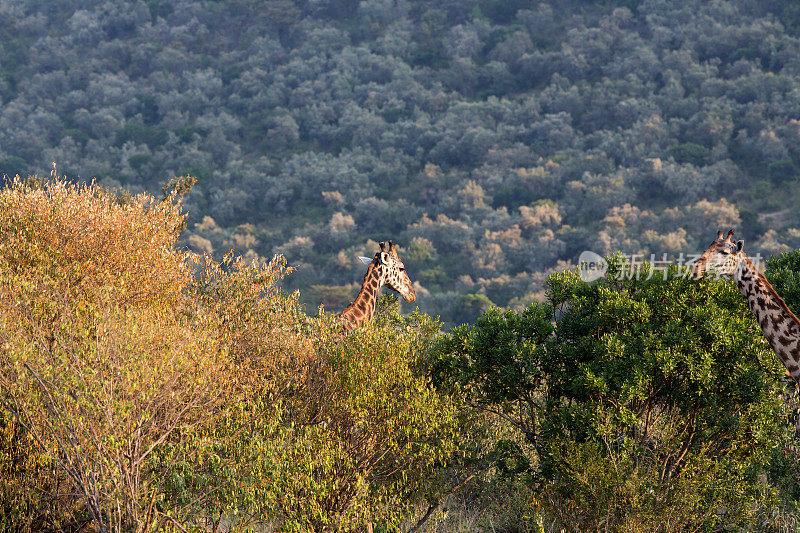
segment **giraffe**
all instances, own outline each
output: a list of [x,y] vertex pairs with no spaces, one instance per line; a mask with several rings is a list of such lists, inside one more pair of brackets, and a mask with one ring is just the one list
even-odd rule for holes
[[385,242],[380,242],[380,251],[372,258],[360,257],[359,259],[368,266],[361,289],[355,300],[339,315],[343,319],[345,332],[349,332],[370,320],[374,314],[376,302],[381,287],[385,285],[401,294],[406,301],[413,302],[416,298],[415,290],[402,262],[398,256],[394,243],[390,240],[387,247]]
[[[706,251],[695,260],[692,266],[693,274],[698,278],[708,271],[731,276],[746,300],[762,331],[770,346],[781,359],[789,374],[797,384],[800,384],[800,321],[793,313],[752,261],[747,257],[743,250],[743,240],[733,241],[734,232],[732,228],[724,239],[722,230],[718,232],[717,239],[713,241]],[[800,417],[797,424],[800,432]]]

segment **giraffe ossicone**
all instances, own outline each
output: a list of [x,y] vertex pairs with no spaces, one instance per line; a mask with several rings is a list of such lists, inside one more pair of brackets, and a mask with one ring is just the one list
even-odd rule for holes
[[[772,348],[781,359],[788,372],[795,381],[800,383],[800,321],[794,314],[753,262],[746,255],[743,250],[744,241],[733,241],[734,231],[732,228],[724,239],[722,230],[718,232],[717,237],[701,255],[693,262],[692,269],[695,277],[701,277],[706,273],[731,276],[745,298],[765,337]],[[797,426],[800,430],[800,419]]]
[[416,300],[416,293],[412,283],[406,272],[405,267],[398,255],[394,244],[392,240],[379,243],[380,249],[373,258],[359,257],[360,261],[368,266],[361,289],[355,300],[341,313],[345,331],[350,331],[371,320],[375,312],[376,302],[381,289],[385,285],[399,293],[408,303]]

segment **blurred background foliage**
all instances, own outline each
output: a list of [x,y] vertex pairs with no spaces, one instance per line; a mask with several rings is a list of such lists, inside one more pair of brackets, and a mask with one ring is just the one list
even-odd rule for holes
[[141,1],[102,0],[58,3],[6,0],[0,8],[0,174],[45,173],[54,160],[66,176],[152,193],[171,176],[190,174],[199,181],[184,203],[189,218],[180,244],[219,257],[231,249],[252,259],[281,252],[298,271],[283,281],[287,289],[303,288],[300,299],[310,307],[339,308],[361,277],[355,255],[373,255],[376,242],[391,238],[402,245],[411,274],[424,290],[418,304],[450,325],[473,320],[492,303],[517,309],[543,298],[544,274],[574,262],[581,251],[641,253],[691,252],[704,246],[710,228],[736,226],[752,249],[767,254],[800,247],[800,221],[793,204],[800,191],[800,99],[796,82],[800,65],[800,12],[794,2],[621,0],[412,2],[407,0]]

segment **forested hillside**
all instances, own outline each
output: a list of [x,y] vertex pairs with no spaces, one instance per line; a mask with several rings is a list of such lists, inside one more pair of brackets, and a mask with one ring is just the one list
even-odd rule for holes
[[598,2],[341,0],[203,1],[1,0],[0,15],[0,173],[47,173],[52,161],[69,176],[153,192],[174,175],[192,174],[200,181],[184,203],[189,216],[182,243],[198,251],[235,252],[267,258],[280,251],[297,270],[285,282],[313,307],[324,299],[333,311],[353,296],[362,272],[354,256],[374,254],[376,240],[395,239],[412,278],[420,282],[419,306],[451,322],[470,321],[491,303],[515,308],[539,297],[544,271],[573,262],[581,251],[672,254],[697,251],[711,236],[708,228],[736,226],[754,253],[800,246],[800,218],[794,204],[800,190],[800,10],[795,2],[623,0]]

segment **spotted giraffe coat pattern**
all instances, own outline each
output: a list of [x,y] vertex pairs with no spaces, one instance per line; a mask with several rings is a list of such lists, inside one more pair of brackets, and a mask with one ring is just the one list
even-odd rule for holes
[[732,276],[762,330],[764,336],[774,351],[781,359],[788,372],[796,382],[800,382],[800,322],[764,276],[743,251],[743,241],[734,242],[732,238],[734,234],[732,229],[724,240],[721,230],[717,238],[695,262],[693,268],[696,276],[709,271]]
[[744,257],[740,261],[737,269],[734,273],[734,279],[761,328],[765,337],[774,351],[781,359],[792,378],[796,381],[800,381],[800,322],[764,276],[748,258]]
[[413,285],[405,270],[405,266],[397,255],[397,251],[393,242],[389,240],[388,247],[385,242],[380,242],[380,251],[376,253],[372,260],[365,258],[368,263],[368,268],[360,291],[356,298],[340,315],[344,323],[344,329],[348,332],[371,320],[374,315],[376,303],[381,288],[385,285],[401,294],[406,301],[411,302],[415,301],[416,295]]

